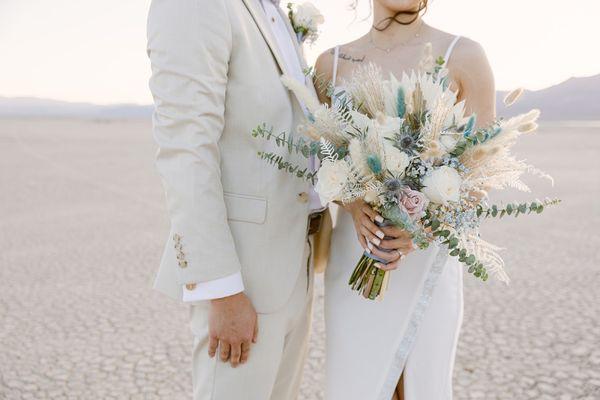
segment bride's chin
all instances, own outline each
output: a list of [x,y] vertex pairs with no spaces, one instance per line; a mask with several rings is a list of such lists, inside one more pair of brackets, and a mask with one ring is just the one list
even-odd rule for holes
[[375,2],[392,12],[397,13],[395,12],[410,11],[414,11],[418,10],[421,0],[375,0]]

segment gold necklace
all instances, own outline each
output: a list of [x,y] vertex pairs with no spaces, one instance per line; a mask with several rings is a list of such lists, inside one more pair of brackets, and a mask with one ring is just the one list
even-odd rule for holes
[[414,39],[418,38],[420,35],[421,30],[423,25],[422,21],[417,30],[413,36],[407,40],[403,42],[400,42],[395,44],[391,47],[381,47],[377,45],[374,41],[373,34],[373,30],[369,30],[369,41],[373,48],[384,52],[388,54],[397,47],[400,46],[404,46],[411,42]]

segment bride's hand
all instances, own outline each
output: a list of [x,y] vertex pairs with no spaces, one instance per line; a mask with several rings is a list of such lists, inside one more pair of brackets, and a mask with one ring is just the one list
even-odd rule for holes
[[374,245],[379,245],[385,234],[380,228],[375,225],[374,221],[383,222],[384,219],[367,204],[361,198],[351,203],[343,205],[344,209],[350,213],[353,219],[354,224],[358,239],[362,247],[369,253],[374,249]]
[[385,245],[390,246],[390,243],[400,243],[393,235],[394,240],[382,240],[386,236],[386,232],[389,228],[378,227],[374,222],[384,222],[383,218],[361,199],[359,199],[343,207],[352,215],[358,239],[362,247],[368,252],[388,263],[384,266],[381,264],[382,269],[396,269],[401,257],[401,250],[390,252],[379,250],[385,248],[393,249],[391,247],[382,247],[383,242],[391,242]]
[[385,271],[397,269],[401,260],[407,255],[414,250],[414,247],[411,234],[405,230],[394,226],[390,226],[381,228],[387,238],[380,243],[379,247],[382,249],[389,250],[393,250],[392,254],[397,254],[397,259],[384,265],[380,263],[376,264],[377,267]]

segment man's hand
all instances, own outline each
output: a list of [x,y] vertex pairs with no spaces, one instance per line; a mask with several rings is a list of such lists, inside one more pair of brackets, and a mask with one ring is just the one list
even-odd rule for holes
[[256,342],[258,333],[257,316],[256,312],[252,304],[248,298],[244,293],[240,293],[223,298],[211,300],[211,305],[209,319],[209,346],[208,353],[211,358],[215,356],[219,347],[219,357],[224,362],[230,361],[232,367],[236,367],[241,363],[245,363],[248,358],[251,344]]

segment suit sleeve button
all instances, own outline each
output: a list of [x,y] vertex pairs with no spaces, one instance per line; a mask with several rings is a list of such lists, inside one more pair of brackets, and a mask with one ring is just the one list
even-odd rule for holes
[[185,288],[190,291],[194,290],[196,287],[197,286],[196,283],[189,283],[185,285]]

